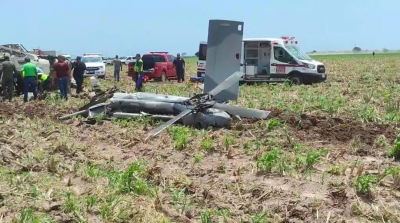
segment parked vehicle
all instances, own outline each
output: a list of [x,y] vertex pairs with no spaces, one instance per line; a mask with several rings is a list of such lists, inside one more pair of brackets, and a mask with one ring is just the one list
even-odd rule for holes
[[126,59],[128,58],[125,57],[121,57],[119,58],[122,63],[122,64],[126,65],[129,63],[126,63]]
[[[327,77],[326,69],[324,64],[309,57],[306,53],[302,52],[298,46],[298,41],[293,37],[281,37],[279,38],[253,38],[243,39],[241,62],[241,69],[245,74],[240,82],[244,83],[265,82],[269,83],[278,82],[284,82],[288,80],[297,85],[318,83],[326,81]],[[191,81],[200,81],[204,80],[204,76],[206,64],[206,58],[207,46],[205,42],[201,42],[199,48],[199,56],[197,73],[197,77],[192,77]]]
[[129,56],[123,60],[121,58],[121,62],[126,65],[130,63],[131,62],[135,62],[136,60],[136,56]]
[[82,57],[81,61],[84,63],[85,63],[87,69],[85,74],[83,75],[86,76],[96,76],[100,78],[105,78],[106,72],[105,65],[103,61],[102,56],[96,55],[86,55]]
[[[160,80],[164,82],[169,79],[176,79],[177,75],[176,70],[173,65],[173,61],[175,60],[175,57],[167,52],[151,52],[142,56],[143,64],[143,70],[149,71],[147,75],[149,79]],[[128,65],[128,76],[133,77],[133,69],[135,62],[130,62]]]
[[102,57],[103,62],[106,66],[107,64],[107,59],[104,57]]
[[207,42],[203,41],[201,41],[199,45],[199,50],[197,66],[197,77],[204,77],[206,64],[207,45]]
[[113,62],[114,58],[107,58],[103,59],[103,60],[106,66],[107,65],[113,65]]

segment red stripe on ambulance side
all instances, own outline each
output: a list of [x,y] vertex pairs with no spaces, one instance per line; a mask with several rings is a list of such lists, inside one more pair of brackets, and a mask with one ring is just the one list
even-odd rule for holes
[[304,65],[290,64],[278,64],[274,63],[272,64],[271,65],[271,66],[275,66],[286,67],[306,67]]

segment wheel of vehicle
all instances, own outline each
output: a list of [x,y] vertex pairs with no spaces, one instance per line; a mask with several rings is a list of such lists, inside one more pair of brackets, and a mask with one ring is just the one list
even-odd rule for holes
[[166,72],[164,71],[162,71],[161,76],[161,80],[162,82],[166,82],[167,80]]
[[299,85],[303,84],[303,81],[301,76],[296,74],[292,75],[289,77],[290,82],[294,85]]

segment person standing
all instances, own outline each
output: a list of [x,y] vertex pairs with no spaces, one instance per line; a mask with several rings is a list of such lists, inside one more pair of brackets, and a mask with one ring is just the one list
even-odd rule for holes
[[4,60],[6,60],[1,63],[0,72],[1,82],[3,90],[3,92],[7,91],[7,98],[10,103],[12,101],[14,86],[14,77],[18,75],[15,64],[11,62],[9,56],[4,56]]
[[81,59],[82,58],[78,56],[72,66],[72,68],[73,78],[75,79],[77,87],[76,92],[76,94],[80,94],[82,91],[82,87],[84,78],[84,74],[86,70],[86,66],[85,63],[82,63]]
[[63,99],[68,100],[68,84],[71,79],[72,79],[71,75],[71,71],[70,67],[68,63],[63,56],[58,56],[58,61],[54,64],[53,79],[57,81],[57,84],[59,88],[61,97]]
[[24,81],[23,89],[24,87],[24,102],[28,102],[28,93],[31,88],[33,93],[35,101],[37,98],[37,89],[38,77],[38,73],[37,66],[33,63],[31,62],[29,58],[25,58],[25,63],[22,68],[22,72]]
[[136,54],[136,60],[134,68],[135,75],[133,76],[136,76],[136,89],[137,91],[141,91],[143,86],[143,79],[144,75],[143,68],[143,62],[140,54]]
[[185,62],[183,58],[181,57],[179,53],[178,52],[177,56],[173,62],[173,65],[176,70],[178,81],[178,83],[184,82],[184,76],[185,66]]
[[120,72],[122,72],[122,64],[121,59],[120,61],[118,56],[117,54],[113,62],[114,70],[114,75],[115,81],[119,82],[120,80]]

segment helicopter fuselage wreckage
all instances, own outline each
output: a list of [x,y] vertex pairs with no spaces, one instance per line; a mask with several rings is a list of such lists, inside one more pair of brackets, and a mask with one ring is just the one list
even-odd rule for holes
[[227,100],[237,100],[239,85],[239,80],[243,77],[244,73],[238,71],[240,68],[240,60],[241,44],[243,36],[243,22],[223,20],[210,20],[209,25],[209,30],[207,60],[208,65],[202,94],[196,95],[190,98],[141,92],[130,94],[113,92],[93,100],[90,104],[82,108],[79,112],[58,118],[62,120],[68,119],[73,116],[80,115],[93,119],[102,116],[119,118],[140,117],[150,117],[154,119],[166,121],[165,123],[147,133],[146,139],[155,136],[171,125],[178,121],[186,125],[204,128],[209,126],[216,127],[229,127],[231,122],[231,116],[238,116],[242,118],[261,119],[266,119],[271,112],[267,111],[247,108],[227,104]]

